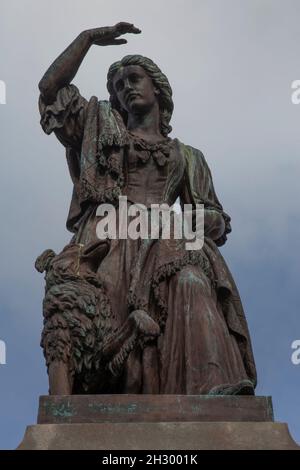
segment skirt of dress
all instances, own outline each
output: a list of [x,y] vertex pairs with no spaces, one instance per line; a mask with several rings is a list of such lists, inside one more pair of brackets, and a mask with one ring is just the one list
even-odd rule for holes
[[[187,265],[163,283],[163,293],[168,313],[164,330],[155,343],[142,346],[138,344],[130,354],[117,381],[107,386],[107,392],[105,386],[100,388],[102,393],[151,393],[172,394],[216,394],[237,393],[248,381],[241,354],[234,335],[230,332],[215,290],[209,278],[198,265]],[[109,251],[99,265],[97,273],[103,284],[118,326],[122,325],[129,316],[128,293],[141,241],[126,239],[124,240],[111,240]],[[95,220],[92,216],[76,241],[80,243],[91,243],[90,234],[95,232],[91,225],[95,225]],[[151,297],[148,314],[155,319],[157,306],[153,297]],[[149,270],[154,262],[150,258],[148,265]]]

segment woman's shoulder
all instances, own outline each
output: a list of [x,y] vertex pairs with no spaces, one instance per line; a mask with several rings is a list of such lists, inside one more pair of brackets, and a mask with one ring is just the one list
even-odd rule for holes
[[188,144],[183,143],[182,141],[177,138],[173,138],[175,139],[172,139],[173,145],[177,147],[188,162],[200,165],[207,165],[203,152],[197,148],[194,147]]

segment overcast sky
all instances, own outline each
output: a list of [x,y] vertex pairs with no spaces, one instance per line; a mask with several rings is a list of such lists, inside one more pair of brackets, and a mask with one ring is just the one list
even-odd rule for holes
[[7,364],[0,367],[0,448],[15,448],[21,440],[26,426],[36,421],[39,395],[47,394],[48,383],[42,353],[39,344],[42,321],[43,276],[34,271],[34,259],[47,247],[59,252],[70,238],[65,226],[72,186],[67,171],[63,148],[53,136],[45,136],[39,125],[37,84],[46,69],[57,55],[84,29],[129,21],[143,30],[141,35],[128,37],[128,45],[102,48],[95,46],[90,50],[74,81],[88,99],[92,94],[106,100],[106,72],[111,63],[127,54],[138,53],[152,58],[167,75],[173,89],[175,105],[172,136],[203,151],[212,171],[217,193],[226,211],[231,215],[233,231],[222,251],[238,284],[250,328],[258,371],[257,395],[272,395],[276,421],[288,422],[292,434],[300,443],[300,366],[293,365],[291,343],[300,338],[299,285],[300,220],[299,199],[300,106],[291,103],[291,82],[300,78],[300,0],[133,0],[51,0],[0,0],[0,79],[6,82],[8,103],[0,106],[1,133],[0,212],[1,227],[0,302],[0,337],[7,345]]

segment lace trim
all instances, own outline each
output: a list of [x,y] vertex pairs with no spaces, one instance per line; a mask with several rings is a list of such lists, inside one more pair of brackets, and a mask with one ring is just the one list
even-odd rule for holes
[[128,131],[128,135],[132,143],[133,151],[137,159],[144,163],[146,163],[152,155],[154,160],[158,166],[164,166],[167,162],[170,156],[171,149],[172,139],[168,137],[162,140],[155,143],[151,143],[140,137],[135,135]]

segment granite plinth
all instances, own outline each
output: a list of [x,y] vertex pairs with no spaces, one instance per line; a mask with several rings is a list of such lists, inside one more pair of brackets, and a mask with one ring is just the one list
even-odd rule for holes
[[18,449],[49,450],[186,450],[261,450],[281,449],[300,450],[299,446],[293,441],[286,424],[273,422],[272,397],[234,396],[170,395],[73,395],[71,396],[49,396],[41,397],[37,425],[28,426],[23,440]]

